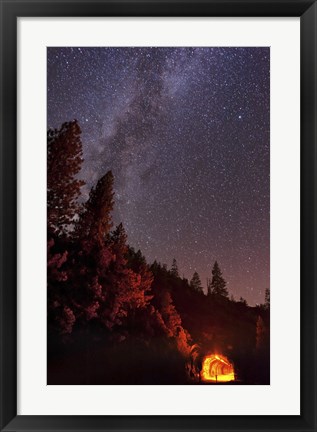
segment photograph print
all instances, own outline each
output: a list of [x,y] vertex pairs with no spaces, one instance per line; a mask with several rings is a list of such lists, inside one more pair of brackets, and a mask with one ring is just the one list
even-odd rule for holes
[[47,52],[47,385],[270,385],[270,47],[48,47]]

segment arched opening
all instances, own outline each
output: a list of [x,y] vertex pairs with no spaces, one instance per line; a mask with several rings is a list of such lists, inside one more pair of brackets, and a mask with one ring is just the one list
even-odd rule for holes
[[222,382],[234,381],[234,370],[233,366],[226,357],[221,355],[215,354],[211,354],[206,356],[205,355],[202,366],[201,377],[203,381]]

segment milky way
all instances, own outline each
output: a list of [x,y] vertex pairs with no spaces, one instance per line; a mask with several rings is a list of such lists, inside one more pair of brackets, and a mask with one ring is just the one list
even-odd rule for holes
[[155,259],[170,266],[173,258],[177,260],[180,274],[188,278],[197,270],[204,285],[211,276],[212,264],[217,260],[228,283],[228,291],[237,299],[242,295],[250,304],[263,303],[265,289],[269,287],[269,252],[270,88],[270,48],[76,48],[48,48],[48,127],[59,127],[64,122],[77,118],[81,127],[85,161],[81,175],[87,183],[83,191],[85,197],[101,175],[111,168],[115,178],[115,199],[114,222],[124,222],[129,244],[143,252],[149,263]]

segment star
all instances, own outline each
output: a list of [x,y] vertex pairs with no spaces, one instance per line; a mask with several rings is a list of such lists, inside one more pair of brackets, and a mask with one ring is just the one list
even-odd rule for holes
[[90,190],[101,176],[111,168],[114,175],[115,203],[113,217],[115,225],[122,222],[126,230],[129,244],[144,253],[148,263],[158,260],[169,265],[176,258],[180,274],[190,279],[195,268],[203,282],[210,278],[213,261],[218,261],[232,294],[237,298],[244,297],[250,304],[263,303],[265,289],[269,286],[270,212],[270,47],[190,47],[186,48],[172,47],[53,47],[47,51],[47,74],[48,126],[59,128],[63,122],[76,118],[81,126],[84,160],[80,177],[85,180],[82,199],[87,199]]

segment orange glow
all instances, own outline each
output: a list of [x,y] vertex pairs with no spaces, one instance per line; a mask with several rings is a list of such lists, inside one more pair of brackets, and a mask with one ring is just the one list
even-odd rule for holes
[[201,376],[203,381],[222,382],[234,381],[234,370],[233,366],[226,357],[218,354],[210,354],[204,358],[202,367]]

